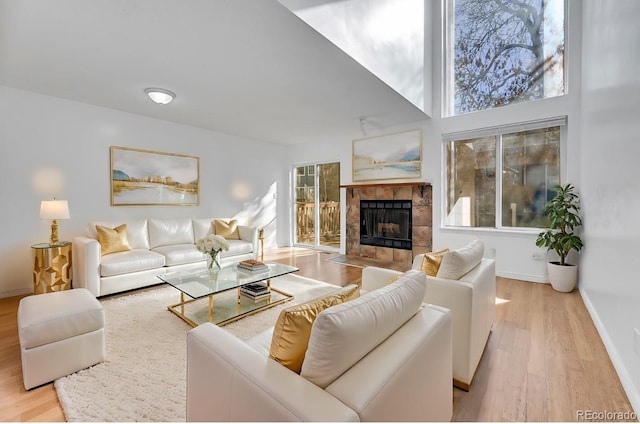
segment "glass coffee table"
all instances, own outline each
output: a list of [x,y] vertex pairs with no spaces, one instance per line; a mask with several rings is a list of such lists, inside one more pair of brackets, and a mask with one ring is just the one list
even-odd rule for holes
[[[180,291],[180,303],[168,306],[168,310],[175,314],[189,324],[194,327],[205,322],[211,322],[219,326],[224,325],[244,317],[275,306],[293,299],[292,295],[272,287],[270,283],[271,279],[298,271],[298,268],[278,263],[267,264],[268,269],[260,271],[247,271],[237,267],[237,263],[223,265],[219,271],[211,271],[205,268],[172,272],[158,275],[159,279],[174,287]],[[241,286],[265,281],[271,295],[259,300],[255,300],[247,297],[241,293]],[[203,305],[205,297],[208,301],[208,306]]]

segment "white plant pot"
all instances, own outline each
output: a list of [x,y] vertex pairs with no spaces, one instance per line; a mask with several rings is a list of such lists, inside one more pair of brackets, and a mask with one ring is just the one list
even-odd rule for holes
[[550,283],[555,290],[561,292],[570,292],[576,287],[578,267],[575,265],[560,265],[556,262],[554,263],[550,262],[546,264]]

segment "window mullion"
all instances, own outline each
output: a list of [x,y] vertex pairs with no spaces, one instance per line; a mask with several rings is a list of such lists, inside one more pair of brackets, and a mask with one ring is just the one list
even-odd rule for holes
[[502,200],[503,196],[502,191],[503,183],[502,185],[503,173],[503,159],[502,154],[503,148],[502,135],[497,135],[496,146],[496,188],[495,187],[496,192],[495,201],[496,201],[495,208],[495,227],[499,229],[502,227]]
[[315,244],[317,247],[320,243],[320,164],[315,164],[314,169],[315,176],[314,181],[314,202],[315,208],[314,215],[315,225]]

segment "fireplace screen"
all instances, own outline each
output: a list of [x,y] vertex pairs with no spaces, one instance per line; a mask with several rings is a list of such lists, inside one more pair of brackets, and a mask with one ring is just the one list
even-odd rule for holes
[[410,250],[412,249],[412,242],[411,238],[412,232],[412,204],[411,200],[387,200],[383,201],[363,200],[360,203],[360,244]]

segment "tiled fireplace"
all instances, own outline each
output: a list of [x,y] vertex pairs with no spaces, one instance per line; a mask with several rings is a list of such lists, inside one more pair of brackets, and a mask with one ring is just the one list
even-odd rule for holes
[[[432,243],[432,186],[427,183],[418,182],[410,183],[367,185],[353,185],[347,186],[346,247],[346,254],[400,263],[411,264],[413,257],[417,254],[431,251]],[[387,218],[374,225],[367,221],[371,219],[371,213],[361,215],[361,205],[370,209],[397,209],[398,213],[386,213],[386,217],[393,216],[395,218]],[[410,219],[401,219],[394,216],[403,214],[401,209],[410,207]],[[371,244],[361,244],[361,227],[363,232],[376,233],[374,238],[371,234],[364,234],[364,241]],[[407,220],[411,230],[407,230]],[[408,236],[409,242],[405,241]]]

